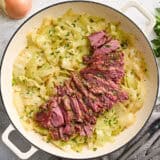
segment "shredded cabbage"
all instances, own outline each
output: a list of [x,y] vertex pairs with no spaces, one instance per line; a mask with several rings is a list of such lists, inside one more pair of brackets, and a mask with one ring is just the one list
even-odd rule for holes
[[[27,129],[31,129],[42,135],[45,141],[52,143],[58,147],[65,150],[71,149],[78,152],[82,151],[84,146],[86,146],[95,151],[98,147],[102,146],[107,142],[113,142],[115,136],[135,122],[135,112],[139,110],[142,106],[144,101],[145,93],[144,79],[146,78],[146,73],[147,71],[145,63],[141,53],[136,50],[133,46],[133,37],[125,33],[119,28],[119,24],[108,22],[103,18],[89,15],[85,13],[83,14],[75,14],[72,10],[68,10],[64,15],[56,19],[48,18],[44,19],[40,27],[34,32],[27,34],[27,46],[19,55],[14,63],[13,72],[13,81],[12,81],[14,93],[14,102],[23,124]],[[53,141],[47,129],[42,128],[35,123],[33,119],[34,113],[38,110],[40,105],[47,101],[51,95],[55,94],[55,86],[63,83],[69,76],[71,71],[78,71],[84,67],[83,60],[83,56],[88,55],[90,51],[90,48],[87,36],[94,32],[102,31],[100,30],[104,30],[109,33],[114,38],[118,39],[121,43],[125,58],[125,75],[121,87],[129,93],[129,100],[122,104],[120,103],[115,105],[112,109],[107,111],[97,119],[97,122],[92,137],[89,138],[80,136],[72,137],[68,142],[60,141]]]

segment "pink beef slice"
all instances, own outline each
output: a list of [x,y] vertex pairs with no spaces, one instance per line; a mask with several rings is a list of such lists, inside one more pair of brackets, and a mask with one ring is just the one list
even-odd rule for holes
[[114,102],[109,99],[106,95],[101,95],[99,98],[100,100],[103,104],[106,109],[108,109],[112,108],[112,107],[114,103]]
[[59,105],[58,104],[58,99],[59,98],[55,97],[53,98],[52,98],[48,106],[49,111],[48,109],[50,123],[55,127],[58,127],[63,125],[64,123],[64,118],[61,110]]
[[69,124],[68,124],[64,127],[63,131],[63,135],[64,134],[69,136],[72,135],[74,131],[73,132],[73,127]]
[[87,82],[91,84],[89,85],[95,85],[91,88],[94,88],[94,86],[97,87],[95,86],[99,87],[103,87],[108,90],[117,90],[115,91],[119,90],[119,85],[114,82],[113,81],[109,79],[110,80],[106,80],[102,78],[92,74],[85,74],[84,77]]
[[84,87],[83,83],[82,83],[80,78],[79,75],[75,74],[72,74],[72,79],[78,91],[79,90],[84,96],[88,96],[88,92],[86,88]]
[[124,91],[120,91],[119,93],[118,91],[118,97],[120,102],[122,102],[129,99],[129,97],[128,93]]
[[84,74],[93,74],[97,76],[100,76],[106,79],[106,80],[110,79],[114,81],[115,82],[120,82],[122,78],[124,75],[124,71],[122,67],[121,68],[117,66],[118,67],[112,67],[112,66],[107,68],[104,66],[97,65],[95,66],[91,66],[87,68],[85,68],[80,72],[83,77],[86,75]]
[[39,112],[36,114],[36,118],[35,120],[40,123],[40,124],[46,128],[52,128],[62,126],[64,123],[64,118],[61,110],[59,106],[58,107],[57,98],[53,98],[48,105],[47,111],[43,110],[44,111]]
[[106,34],[104,31],[102,31],[94,33],[89,36],[88,37],[89,40],[91,45],[94,49],[99,47],[106,43],[107,39]]
[[88,106],[96,113],[101,111],[101,107],[102,105],[99,101],[97,97],[96,97],[90,93],[88,96],[88,97],[85,98],[85,104]]
[[74,118],[74,113],[73,113],[70,105],[70,101],[68,96],[64,96],[63,98],[62,96],[62,104],[61,109],[64,116],[65,122],[65,124],[68,124],[72,122]]
[[50,133],[53,139],[55,140],[59,140],[60,139],[59,130],[56,128],[52,130],[50,130]]
[[70,97],[71,105],[73,112],[75,113],[77,122],[83,122],[83,116],[79,106],[79,104],[76,98],[77,97]]
[[103,46],[106,48],[110,48],[112,52],[115,51],[119,48],[120,48],[120,42],[117,40],[112,40],[110,41]]
[[35,121],[36,121],[42,126],[45,128],[48,128],[50,125],[49,117],[49,113],[45,111],[41,111],[41,112],[36,113],[35,117]]
[[87,59],[85,59],[85,62],[90,65],[97,65],[112,66],[118,66],[120,67],[124,65],[124,60],[123,62],[124,56],[123,52],[112,52],[108,54],[105,54],[105,51],[104,54],[99,54],[99,53],[95,51],[95,54],[91,57]]
[[92,135],[93,131],[93,126],[92,126],[89,124],[88,124],[84,126],[84,130],[86,135],[89,137]]
[[63,127],[59,127],[58,129],[59,131],[59,135],[61,139],[65,141],[68,140],[68,136],[66,136],[63,132],[64,128]]
[[62,96],[64,96],[66,94],[65,91],[65,87],[63,86],[58,86],[56,87],[57,91],[57,95]]
[[120,44],[118,40],[111,40],[111,41],[107,43],[100,48],[95,49],[93,55],[94,56],[100,54],[108,54],[115,51],[119,48],[120,48]]
[[54,107],[51,112],[51,123],[52,123],[54,127],[58,127],[63,125],[64,124],[64,120],[63,115],[59,107]]
[[77,134],[78,132],[80,136],[86,136],[86,134],[82,125],[80,124],[76,124],[75,126],[75,130]]

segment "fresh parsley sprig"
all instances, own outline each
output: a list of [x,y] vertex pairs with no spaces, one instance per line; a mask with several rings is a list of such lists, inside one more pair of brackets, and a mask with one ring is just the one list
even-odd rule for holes
[[156,57],[160,57],[160,8],[156,8],[156,13],[155,17],[156,19],[156,23],[154,27],[154,32],[155,32],[157,36],[156,39],[154,39],[151,41],[153,45],[153,50]]

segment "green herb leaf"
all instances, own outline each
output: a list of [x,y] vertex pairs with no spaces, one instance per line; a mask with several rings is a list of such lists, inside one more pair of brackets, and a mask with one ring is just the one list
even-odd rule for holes
[[154,27],[154,32],[156,33],[157,37],[158,38],[154,39],[151,41],[153,45],[153,50],[156,57],[160,57],[160,8],[156,8],[156,13],[155,17],[156,19],[156,23]]
[[159,46],[160,44],[160,38],[158,39],[154,39],[151,41],[155,46]]
[[153,50],[156,57],[160,57],[160,45],[158,48],[154,49]]

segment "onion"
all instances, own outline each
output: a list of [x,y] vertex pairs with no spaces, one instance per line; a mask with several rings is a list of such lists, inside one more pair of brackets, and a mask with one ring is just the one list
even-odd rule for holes
[[3,10],[10,18],[17,19],[23,18],[28,12],[31,8],[32,4],[32,0],[0,0],[0,5]]

